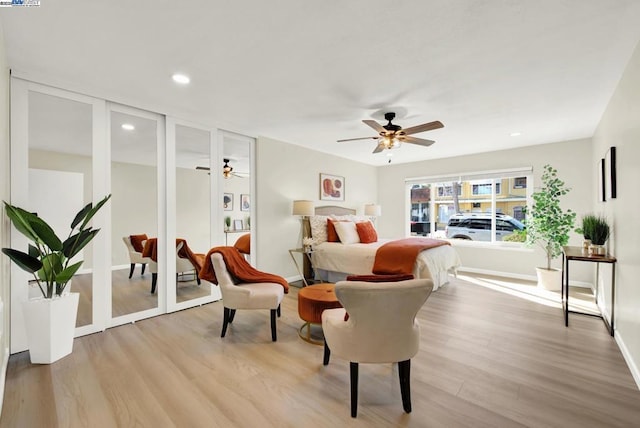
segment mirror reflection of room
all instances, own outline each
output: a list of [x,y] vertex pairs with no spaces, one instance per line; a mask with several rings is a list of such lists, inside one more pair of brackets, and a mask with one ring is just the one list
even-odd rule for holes
[[117,317],[159,307],[157,293],[151,293],[152,277],[155,263],[150,258],[141,256],[148,239],[157,238],[158,223],[157,182],[157,120],[119,111],[110,111],[111,152],[111,173],[112,199],[111,203],[112,223],[112,316]]
[[227,132],[223,132],[223,162],[222,166],[223,186],[223,209],[225,237],[225,245],[236,247],[249,258],[250,250],[250,234],[252,230],[251,221],[251,203],[250,152],[251,142],[247,137]]
[[[28,97],[29,113],[29,200],[28,209],[37,214],[51,224],[58,236],[69,236],[69,222],[81,208],[92,201],[92,105],[35,91],[29,91]],[[93,279],[92,275],[93,261],[93,243],[89,243],[75,258],[85,261],[81,268],[71,281],[70,291],[80,293],[76,323],[77,327],[89,325],[93,323]],[[30,287],[30,293],[38,291],[37,287]]]

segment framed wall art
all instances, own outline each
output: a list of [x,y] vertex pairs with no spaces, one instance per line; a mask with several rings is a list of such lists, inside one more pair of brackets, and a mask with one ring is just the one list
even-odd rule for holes
[[345,181],[344,177],[333,175],[328,174],[320,173],[320,200],[331,201],[345,201]]
[[240,204],[241,211],[250,211],[250,195],[248,194],[241,194]]
[[233,193],[224,193],[223,196],[223,203],[224,211],[233,211]]

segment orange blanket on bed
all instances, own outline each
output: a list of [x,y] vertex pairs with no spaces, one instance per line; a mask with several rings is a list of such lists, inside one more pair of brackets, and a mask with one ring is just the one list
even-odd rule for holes
[[407,238],[405,239],[395,240],[384,244],[377,250],[374,263],[373,270],[373,274],[412,274],[417,256],[421,251],[432,248],[444,245],[450,245],[450,242],[427,238]]
[[199,273],[200,278],[216,284],[218,283],[211,260],[211,254],[216,253],[220,253],[224,259],[227,269],[231,275],[242,283],[258,283],[265,282],[282,284],[285,293],[288,293],[289,287],[289,283],[282,277],[277,275],[259,271],[249,264],[241,253],[234,247],[224,246],[222,247],[215,247],[211,249],[205,257],[203,266]]
[[[189,259],[197,271],[201,270],[204,260],[204,254],[200,254],[194,253],[192,251],[188,246],[185,240],[177,237],[176,242],[176,247],[182,242],[184,243],[178,254],[180,257]],[[142,256],[151,258],[153,261],[157,262],[157,238],[151,238],[146,241],[142,252]]]

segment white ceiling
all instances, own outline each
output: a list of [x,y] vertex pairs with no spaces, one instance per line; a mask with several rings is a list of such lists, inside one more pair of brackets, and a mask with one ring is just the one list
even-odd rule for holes
[[[322,1],[194,0],[187,2],[80,0],[42,0],[42,7],[0,9],[10,67],[20,76],[252,136],[265,136],[375,165],[387,163],[387,152],[371,155],[375,140],[336,143],[337,139],[371,136],[374,132],[360,121],[371,118],[381,120],[383,111],[398,111],[396,123],[406,127],[434,120],[442,121],[446,128],[416,135],[437,141],[430,149],[406,144],[393,152],[393,163],[436,158],[567,140],[591,136],[640,37],[640,2],[633,0],[456,0],[384,1],[378,0]],[[176,86],[169,77],[177,71],[188,74],[193,82],[187,87]]]

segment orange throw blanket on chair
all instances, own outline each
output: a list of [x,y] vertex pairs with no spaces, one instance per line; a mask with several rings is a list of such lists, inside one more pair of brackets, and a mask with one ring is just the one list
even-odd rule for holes
[[258,283],[265,282],[282,284],[285,293],[288,293],[289,285],[283,277],[273,274],[262,272],[257,270],[247,262],[243,255],[239,252],[237,248],[228,246],[213,247],[205,257],[203,266],[199,273],[199,277],[215,284],[218,283],[211,260],[211,254],[216,253],[220,253],[224,259],[227,269],[231,275],[242,283]]
[[373,274],[412,274],[417,256],[421,251],[432,248],[444,245],[450,245],[450,242],[427,238],[407,238],[405,239],[395,240],[384,244],[377,250],[374,263],[373,270]]
[[[197,271],[198,271],[202,268],[204,260],[204,254],[193,253],[189,247],[184,239],[178,238],[176,240],[176,248],[182,241],[184,244],[177,254],[181,257],[189,259]],[[151,238],[146,241],[142,252],[142,256],[151,258],[153,261],[157,262],[157,238]]]

